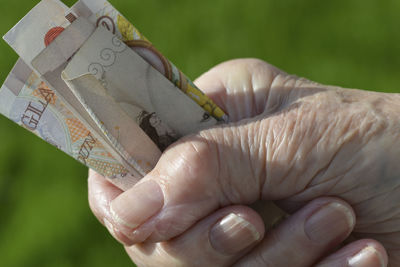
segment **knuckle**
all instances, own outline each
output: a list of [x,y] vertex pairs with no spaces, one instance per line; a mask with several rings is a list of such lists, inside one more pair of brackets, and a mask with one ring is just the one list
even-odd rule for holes
[[[158,181],[163,187],[170,188],[170,185],[174,184],[175,185],[179,184],[181,188],[188,188],[187,185],[200,190],[200,189],[207,186],[211,187],[211,178],[214,177],[218,170],[218,160],[216,159],[217,155],[215,154],[212,142],[198,135],[194,135],[183,138],[166,151],[157,165],[157,167],[152,171],[152,175],[158,177]],[[208,186],[206,182],[210,182]]]
[[176,156],[174,160],[175,168],[181,172],[186,174],[187,179],[193,178],[198,179],[198,177],[207,176],[212,175],[217,167],[218,160],[215,158],[218,156],[215,152],[215,145],[212,140],[208,140],[199,136],[195,136],[190,138],[190,140],[183,140],[179,146],[179,151],[176,151]]

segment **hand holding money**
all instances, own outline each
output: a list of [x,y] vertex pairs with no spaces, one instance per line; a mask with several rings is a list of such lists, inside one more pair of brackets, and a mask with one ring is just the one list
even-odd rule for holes
[[[16,25],[4,38],[15,51],[19,54],[20,58],[0,90],[0,112],[15,122],[104,176],[121,189],[127,190],[154,168],[163,151],[180,137],[191,134],[229,120],[228,115],[200,90],[181,72],[159,52],[154,47],[146,38],[111,5],[107,1],[81,0],[70,9],[57,0],[43,0]],[[278,212],[267,221],[267,225],[272,225],[282,218],[283,214]]]
[[[229,119],[224,112],[199,90],[149,43],[121,14],[105,1],[81,0],[71,9],[54,0],[44,0],[4,37],[21,57],[0,91],[0,111],[14,121],[103,175],[123,189],[127,189],[144,177],[136,186],[124,193],[116,187],[112,187],[115,194],[106,202],[108,213],[100,217],[112,231],[123,234],[130,242],[161,241],[174,237],[187,230],[181,237],[195,236],[191,229],[205,229],[195,227],[197,223],[211,226],[209,219],[217,220],[215,229],[197,236],[217,250],[236,248],[262,241],[260,245],[246,255],[242,264],[263,254],[263,259],[286,266],[307,266],[323,255],[323,250],[347,235],[355,223],[351,208],[337,199],[324,199],[292,217],[273,231],[275,239],[264,238],[261,220],[245,205],[240,210],[232,209],[231,204],[249,204],[260,198],[280,201],[282,206],[293,212],[313,198],[326,194],[339,196],[354,204],[358,215],[356,229],[360,237],[372,233],[385,244],[398,251],[399,241],[396,228],[398,167],[394,132],[398,137],[398,101],[396,97],[322,86],[289,76],[262,62],[254,61],[245,67],[246,73],[238,71],[240,63],[234,62],[221,73],[215,70],[207,74],[212,85],[201,84],[236,123],[202,130]],[[381,265],[387,264],[386,254],[378,242],[359,240],[339,251],[340,255],[348,255],[343,259],[334,254],[324,260],[325,264],[364,264],[366,259]],[[220,232],[236,234],[237,227],[247,230],[249,239],[241,239],[242,243],[220,245],[224,239]],[[174,256],[194,247],[184,246],[177,253],[172,246],[156,243]],[[157,163],[162,151],[180,136],[198,132],[170,146]],[[134,246],[128,253],[135,255],[144,246]],[[375,162],[382,162],[386,172],[379,172]],[[396,252],[390,251],[391,260],[396,265]],[[297,252],[309,248],[311,252],[306,256]],[[259,72],[248,71],[256,66]],[[378,200],[384,199],[384,209],[381,204]],[[361,126],[353,123],[362,121]]]
[[[322,85],[289,75],[260,60],[236,60],[219,65],[204,75],[195,83],[227,110],[235,122],[229,126],[215,127],[180,140],[164,153],[154,170],[133,188],[125,192],[118,191],[101,177],[92,173],[89,178],[91,206],[94,212],[120,241],[128,245],[126,249],[133,260],[140,266],[300,266],[387,266],[388,257],[380,242],[389,248],[400,247],[398,234],[389,231],[398,231],[397,214],[399,189],[390,185],[399,183],[399,170],[396,156],[399,150],[397,129],[399,124],[396,118],[400,113],[400,96],[344,89]],[[259,199],[279,199],[279,204],[293,214],[275,227],[264,232],[259,215],[244,205]],[[371,110],[384,112],[387,116],[377,119]],[[369,127],[361,127],[356,118],[370,122]],[[355,236],[341,244],[351,231],[355,231]],[[381,164],[387,167],[388,175],[383,175],[380,168]],[[371,103],[385,103],[385,105],[371,109]],[[396,266],[396,250],[391,260]],[[130,245],[144,240],[148,241],[135,246]],[[389,124],[389,130],[379,126]],[[265,207],[265,201],[257,205]],[[343,198],[353,205],[344,203]]]

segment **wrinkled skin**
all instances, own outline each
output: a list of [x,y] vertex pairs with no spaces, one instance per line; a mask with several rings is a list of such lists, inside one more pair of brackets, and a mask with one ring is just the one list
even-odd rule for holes
[[[400,264],[400,255],[396,254],[400,246],[400,166],[397,162],[400,157],[400,96],[396,94],[388,94],[324,86],[281,73],[263,62],[251,62],[245,71],[235,68],[241,61],[223,66],[228,69],[222,71],[230,74],[222,82],[228,90],[232,88],[229,84],[238,79],[248,81],[249,88],[242,95],[228,92],[226,96],[215,96],[229,99],[224,107],[234,120],[256,117],[226,128],[221,135],[219,129],[202,132],[199,139],[205,155],[202,159],[207,159],[209,155],[220,155],[220,160],[224,160],[227,165],[223,170],[218,166],[214,167],[220,175],[212,175],[219,180],[214,183],[223,197],[219,203],[236,203],[251,202],[258,196],[264,199],[280,200],[280,205],[289,210],[295,210],[310,200],[320,196],[337,196],[347,201],[355,209],[357,216],[356,235],[372,237],[382,241],[394,262]],[[242,157],[230,156],[224,157],[224,153],[231,153],[233,146],[241,151]],[[235,103],[244,101],[243,110],[235,110]],[[245,180],[241,175],[243,166],[248,166],[247,175]],[[219,161],[213,158],[206,166]],[[263,77],[270,77],[270,81],[262,81]]]
[[[164,196],[163,208],[145,222],[124,222],[141,224],[132,238],[135,242],[145,241],[156,242],[170,239],[182,233],[197,221],[218,208],[234,204],[250,204],[260,199],[273,200],[281,207],[290,212],[294,212],[313,199],[323,196],[335,196],[348,202],[355,210],[357,221],[353,235],[358,238],[374,238],[385,246],[389,256],[389,266],[400,266],[400,164],[396,163],[400,156],[400,95],[345,89],[322,85],[289,75],[262,61],[256,60],[235,60],[220,65],[203,75],[197,83],[200,88],[206,87],[209,95],[227,112],[234,123],[216,127],[182,139],[167,150],[156,167],[143,181],[154,180],[159,184]],[[113,225],[129,236],[128,227],[118,219]],[[120,195],[119,206],[123,200]],[[119,211],[115,203],[115,211]],[[123,194],[130,194],[129,190]]]

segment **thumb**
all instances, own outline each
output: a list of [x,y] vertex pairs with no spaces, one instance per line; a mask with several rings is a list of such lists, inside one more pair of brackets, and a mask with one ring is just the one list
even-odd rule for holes
[[[115,199],[111,204],[115,227],[125,233],[133,242],[154,241],[164,241],[181,234],[196,222],[213,211],[221,207],[234,204],[250,204],[261,198],[274,200],[286,198],[304,189],[309,181],[305,179],[299,179],[291,169],[305,170],[308,163],[305,156],[307,149],[300,149],[299,145],[309,128],[299,125],[299,121],[312,119],[307,117],[299,118],[298,106],[289,104],[289,100],[295,98],[284,96],[293,89],[295,82],[286,82],[295,78],[280,74],[264,88],[266,95],[281,89],[282,95],[275,93],[275,100],[269,99],[265,105],[264,111],[256,117],[202,131],[198,134],[183,138],[164,153],[154,170],[135,186]],[[293,88],[285,90],[285,86]]]

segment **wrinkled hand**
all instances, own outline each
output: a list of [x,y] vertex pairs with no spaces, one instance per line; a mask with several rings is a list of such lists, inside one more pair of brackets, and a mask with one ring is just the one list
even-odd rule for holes
[[388,251],[391,265],[396,266],[400,264],[400,224],[398,219],[400,192],[400,166],[395,162],[399,155],[399,131],[400,99],[399,95],[368,92],[324,86],[286,74],[263,62],[255,60],[238,60],[225,63],[215,68],[200,78],[197,84],[225,109],[235,123],[202,131],[198,134],[183,139],[167,150],[154,170],[134,187],[126,192],[115,194],[110,206],[114,217],[109,221],[113,229],[134,243],[145,241],[154,242],[169,240],[196,226],[200,220],[220,208],[238,204],[249,204],[259,199],[276,201],[283,208],[290,212],[294,212],[313,199],[322,196],[336,196],[346,201],[354,208],[357,218],[354,236],[373,238],[381,242]]

